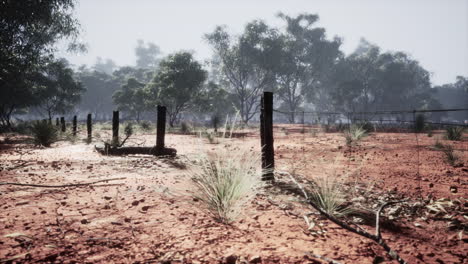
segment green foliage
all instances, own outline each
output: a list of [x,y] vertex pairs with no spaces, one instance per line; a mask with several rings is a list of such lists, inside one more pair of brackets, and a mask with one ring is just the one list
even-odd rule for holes
[[157,66],[159,61],[158,57],[161,53],[160,49],[156,44],[149,42],[145,45],[144,41],[142,40],[138,40],[137,42],[137,46],[135,49],[135,54],[137,58],[136,64],[137,68],[150,69],[155,69]]
[[151,129],[151,123],[148,121],[144,121],[140,122],[140,127],[145,131],[150,131]]
[[64,114],[71,110],[81,99],[81,95],[85,90],[81,84],[75,80],[73,70],[69,66],[67,61],[63,60],[53,61],[49,63],[44,67],[43,78],[39,81],[40,87],[37,93],[38,98],[41,102],[39,107],[45,111],[49,119],[52,119],[57,113]]
[[193,196],[201,201],[205,208],[219,221],[225,223],[232,222],[237,217],[241,210],[243,205],[255,195],[261,182],[261,174],[259,166],[260,162],[260,158],[258,154],[250,151],[225,151],[201,158],[196,167],[192,170]]
[[74,0],[49,0],[47,1],[0,1],[0,16],[1,20],[0,27],[0,88],[2,92],[0,99],[0,125],[11,126],[10,119],[12,114],[17,110],[36,105],[40,102],[37,96],[40,81],[43,79],[42,66],[53,60],[53,56],[55,49],[55,43],[66,38],[71,41],[70,49],[78,50],[83,47],[76,41],[79,29],[79,23],[73,18]]
[[424,131],[425,125],[425,116],[423,114],[420,114],[416,115],[414,126],[414,130],[416,133],[420,133]]
[[32,124],[31,128],[31,132],[33,137],[34,143],[37,145],[41,145],[46,147],[50,147],[52,143],[56,142],[58,139],[58,132],[57,128],[53,125],[46,121],[37,121]]
[[151,83],[147,86],[149,103],[153,107],[158,104],[166,106],[167,110],[169,124],[172,128],[178,119],[181,112],[187,109],[191,103],[195,102],[200,95],[203,84],[207,77],[207,72],[202,69],[202,65],[193,58],[192,54],[185,52],[181,52],[170,55],[161,61],[159,70]]
[[352,124],[349,129],[345,133],[346,144],[349,145],[359,141],[366,136],[367,136],[367,133],[365,129],[359,124]]
[[120,89],[115,92],[112,97],[115,104],[118,106],[119,110],[127,111],[135,117],[138,122],[140,119],[140,114],[148,108],[146,101],[147,96],[148,98],[148,93],[146,89],[144,89],[145,85],[134,78],[129,78],[124,86]]
[[446,128],[445,135],[446,139],[454,141],[458,141],[462,140],[463,134],[465,129],[464,127],[454,126],[450,126]]

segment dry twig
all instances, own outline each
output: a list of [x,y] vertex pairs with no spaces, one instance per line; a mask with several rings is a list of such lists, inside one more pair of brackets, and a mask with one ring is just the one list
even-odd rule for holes
[[60,188],[73,187],[77,187],[86,186],[98,183],[111,181],[118,180],[126,179],[126,177],[121,177],[123,178],[117,178],[105,179],[97,181],[86,183],[67,184],[63,185],[51,185],[31,184],[22,183],[4,182],[0,182],[0,186],[3,185],[26,186],[29,187],[54,188]]

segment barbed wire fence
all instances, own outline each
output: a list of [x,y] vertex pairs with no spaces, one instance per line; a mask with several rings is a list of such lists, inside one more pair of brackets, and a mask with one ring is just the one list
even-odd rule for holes
[[[459,121],[458,122],[442,121],[444,114],[451,112],[466,112],[466,119],[468,119],[468,108],[456,108],[452,109],[436,109],[385,111],[340,112],[326,111],[286,111],[277,109],[273,109],[275,117],[273,119],[275,125],[290,124],[293,118],[299,117],[299,122],[293,122],[301,126],[302,140],[305,144],[306,128],[315,129],[324,128],[325,132],[338,132],[343,131],[352,124],[370,125],[375,132],[409,132],[414,134],[416,154],[415,152],[416,160],[415,164],[416,179],[418,183],[418,194],[422,199],[422,190],[421,186],[422,178],[420,171],[421,162],[420,158],[421,144],[418,136],[422,131],[416,131],[416,123],[419,122],[430,131],[444,128],[452,126],[456,126],[465,128],[468,127],[467,120]],[[421,122],[417,120],[418,115],[425,115]],[[302,155],[305,156],[305,151],[302,147]]]

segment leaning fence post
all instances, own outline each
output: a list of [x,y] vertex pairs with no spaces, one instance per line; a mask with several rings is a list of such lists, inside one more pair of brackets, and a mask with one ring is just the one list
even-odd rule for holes
[[262,157],[262,165],[263,173],[262,180],[269,181],[274,181],[274,164],[273,125],[273,92],[264,92],[261,102],[262,102],[261,109],[261,131]]
[[73,136],[76,136],[77,132],[77,118],[76,114],[73,118],[73,123],[72,130]]
[[112,144],[117,145],[119,144],[119,111],[113,111],[112,128]]
[[61,129],[62,132],[65,132],[66,130],[65,118],[64,117],[60,117]]
[[92,118],[90,112],[87,116],[87,136],[88,142],[91,142],[92,138]]
[[158,104],[157,109],[157,130],[156,145],[156,149],[157,151],[161,151],[164,149],[165,145],[165,135],[166,115],[166,107],[164,106],[159,106]]

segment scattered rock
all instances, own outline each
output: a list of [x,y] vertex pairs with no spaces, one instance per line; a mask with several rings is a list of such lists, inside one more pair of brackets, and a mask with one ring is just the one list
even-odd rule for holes
[[253,263],[251,264],[257,263],[261,263],[262,261],[261,257],[259,256],[252,256],[254,257],[250,258],[249,263]]
[[132,206],[138,206],[138,205],[140,202],[136,200],[132,202]]
[[90,222],[85,218],[81,220],[81,223],[83,224],[87,224]]
[[226,257],[225,258],[225,264],[236,264],[237,262],[238,257],[235,255],[230,255]]
[[458,191],[458,188],[455,186],[450,186],[450,192],[455,193],[459,192]]

